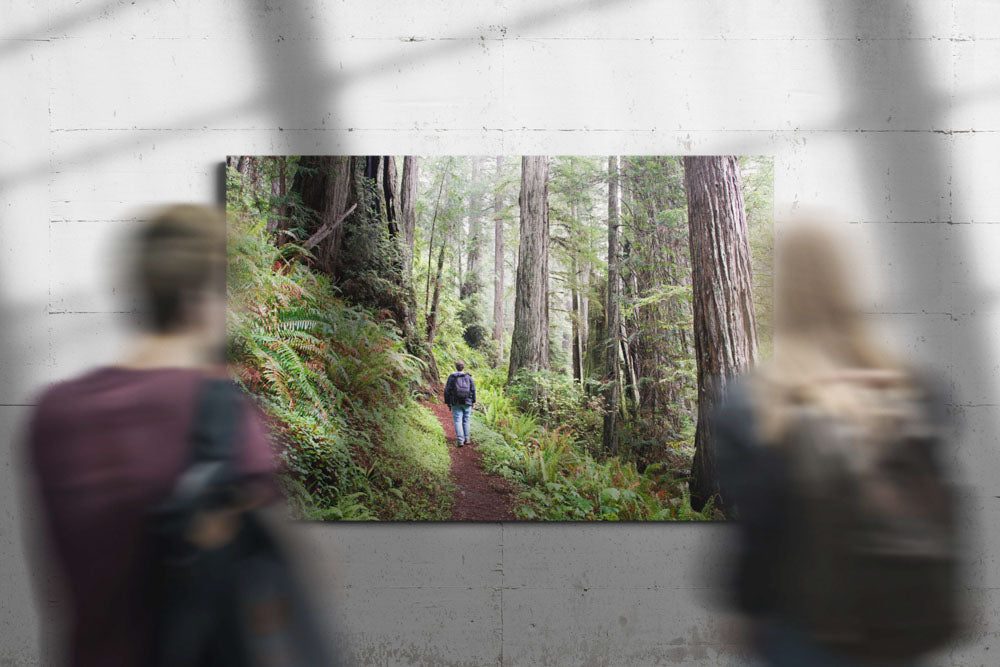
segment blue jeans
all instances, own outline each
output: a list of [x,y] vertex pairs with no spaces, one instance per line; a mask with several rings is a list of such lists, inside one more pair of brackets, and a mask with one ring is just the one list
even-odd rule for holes
[[468,443],[470,439],[470,434],[469,427],[471,411],[471,406],[464,404],[456,404],[452,406],[456,436],[459,443],[464,442]]

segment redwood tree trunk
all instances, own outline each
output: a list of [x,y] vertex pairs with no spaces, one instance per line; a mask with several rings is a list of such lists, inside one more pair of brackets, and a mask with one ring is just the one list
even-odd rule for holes
[[709,415],[729,378],[755,363],[757,351],[757,338],[753,305],[751,261],[746,214],[741,188],[741,175],[736,156],[697,156],[684,158],[685,184],[687,197],[692,276],[695,349],[697,365],[698,416],[691,484],[692,506],[699,510],[711,498],[716,497],[719,508],[725,510],[725,498],[720,496],[715,454]]
[[586,356],[589,344],[589,316],[590,282],[590,267],[588,259],[583,261],[582,276],[578,291],[578,343],[581,367],[580,371],[581,381],[585,383],[589,376],[589,372],[586,360]]
[[446,241],[441,244],[437,262],[437,267],[434,282],[433,297],[431,301],[426,323],[426,336],[427,344],[432,346],[435,338],[437,323],[439,302],[440,298],[441,282],[446,248],[448,244]]
[[[276,167],[270,181],[270,204],[266,226],[266,230],[269,234],[280,228],[283,217],[284,175],[283,157],[271,157],[270,162]],[[283,202],[276,207],[274,205],[275,201]]]
[[[302,204],[315,218],[309,228],[316,229],[337,219],[347,210],[351,187],[351,158],[342,156],[302,156],[292,184],[292,191],[297,193]],[[345,222],[332,231],[314,250],[317,266],[321,270],[337,278],[337,259],[340,255],[340,248],[347,222]]]
[[382,184],[387,222],[390,234],[394,237],[398,236],[400,231],[399,224],[400,216],[400,203],[398,195],[397,172],[394,156],[383,156],[383,163]]
[[416,209],[418,174],[417,156],[404,156],[400,197],[401,209],[400,213],[404,244],[404,261],[406,274],[412,276],[412,267],[414,247],[416,216]]
[[444,170],[441,175],[436,201],[431,223],[430,236],[428,244],[427,267],[427,277],[425,295],[425,308],[424,306],[425,317],[429,315],[430,299],[431,273],[431,265],[438,215],[445,184],[450,172],[451,162],[450,157]]
[[582,384],[582,350],[580,346],[580,298],[578,293],[577,284],[579,273],[575,253],[571,258],[570,274],[573,278],[570,287],[570,301],[569,308],[571,323],[571,329],[572,347],[571,351],[572,373],[574,380]]
[[503,197],[500,185],[502,178],[502,156],[496,156],[496,173],[497,181],[493,207],[494,215],[494,276],[493,337],[497,344],[497,353],[496,362],[499,363],[503,356],[504,310],[504,271],[505,267],[504,254],[504,228],[502,214]]
[[480,264],[482,236],[481,231],[482,226],[481,215],[480,194],[477,183],[479,171],[479,158],[472,157],[469,205],[468,213],[469,219],[469,230],[467,256],[467,266],[464,280],[460,292],[461,298],[466,298],[480,292],[481,287]]
[[549,231],[547,201],[548,158],[544,156],[523,156],[520,203],[520,236],[515,291],[514,327],[511,346],[508,382],[522,369],[547,369],[549,365],[548,270]]
[[608,164],[608,278],[606,298],[606,340],[604,378],[606,385],[602,441],[605,452],[612,456],[618,453],[617,421],[620,396],[619,353],[618,341],[621,330],[620,297],[621,293],[621,273],[619,259],[619,223],[620,213],[619,160],[618,156],[610,156]]

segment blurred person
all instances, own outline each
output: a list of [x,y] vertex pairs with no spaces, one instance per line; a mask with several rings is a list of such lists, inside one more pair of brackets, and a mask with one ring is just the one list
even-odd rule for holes
[[[226,254],[225,218],[218,208],[178,204],[156,213],[135,237],[129,261],[147,330],[136,336],[130,352],[114,365],[99,368],[47,389],[39,399],[30,425],[28,453],[37,481],[49,542],[68,592],[70,618],[65,652],[71,665],[255,665],[289,617],[286,601],[267,587],[285,590],[289,573],[276,555],[276,547],[248,511],[275,498],[274,464],[263,419],[225,377]],[[299,664],[285,660],[267,664]]]
[[939,385],[923,374],[912,371],[876,338],[861,309],[838,240],[829,225],[807,222],[789,225],[776,240],[775,338],[773,359],[731,384],[714,420],[721,489],[736,511],[738,544],[731,584],[735,605],[748,621],[751,644],[766,664],[819,667],[864,664],[918,664],[919,658],[947,643],[958,630],[956,509],[953,489],[941,463],[944,434],[949,426]]
[[471,444],[470,425],[471,412],[476,402],[476,388],[472,376],[464,371],[465,365],[463,361],[456,361],[456,372],[450,374],[446,381],[444,392],[444,401],[452,411],[458,447],[462,447],[466,444]]

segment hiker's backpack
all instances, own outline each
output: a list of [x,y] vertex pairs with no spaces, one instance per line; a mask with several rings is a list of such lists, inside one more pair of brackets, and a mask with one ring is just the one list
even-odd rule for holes
[[238,388],[224,380],[208,380],[203,384],[193,430],[191,461],[168,499],[150,513],[146,520],[145,560],[148,571],[146,601],[152,612],[153,632],[146,646],[149,653],[143,663],[154,667],[283,665],[307,667],[340,663],[324,637],[291,563],[261,515],[253,511],[241,511],[238,531],[231,541],[215,549],[201,549],[185,539],[196,514],[232,507],[239,501],[241,480],[234,464],[237,453],[239,416],[245,404]]
[[958,553],[954,492],[935,458],[942,443],[941,425],[933,423],[923,400],[915,399],[911,390],[857,388],[868,393],[878,412],[857,423],[832,417],[806,402],[792,408],[791,422],[783,443],[792,481],[791,528],[782,596],[790,616],[803,624],[814,640],[832,651],[861,660],[908,660],[944,645],[959,629],[959,610],[957,585]]
[[470,375],[466,373],[457,373],[455,380],[455,388],[454,390],[455,396],[459,401],[463,401],[469,398],[471,394],[472,379]]

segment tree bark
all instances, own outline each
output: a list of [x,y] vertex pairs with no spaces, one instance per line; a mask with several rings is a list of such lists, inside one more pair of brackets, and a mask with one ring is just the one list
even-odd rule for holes
[[547,196],[548,156],[523,156],[522,161],[520,204],[520,236],[515,291],[514,328],[512,338],[508,382],[522,369],[539,370],[549,368],[548,264],[549,230]]
[[[275,166],[270,181],[270,204],[268,208],[268,217],[266,225],[266,231],[270,234],[280,228],[282,222],[283,216],[282,210],[283,206],[282,168],[284,157],[271,157],[270,162]],[[274,206],[275,201],[282,202],[278,207]]]
[[441,177],[432,220],[430,235],[428,246],[427,269],[427,280],[425,294],[425,315],[429,315],[431,276],[431,265],[436,225],[442,196],[446,180],[450,171],[451,159],[450,157],[444,170]]
[[320,243],[328,236],[335,231],[343,222],[355,209],[357,205],[355,202],[350,208],[334,221],[329,221],[325,223],[305,241],[300,245],[304,251],[308,251]]
[[279,209],[279,215],[283,223],[287,215],[287,203],[286,199],[287,193],[287,156],[281,156],[279,159],[279,195],[281,202]]
[[397,236],[400,231],[399,225],[400,217],[400,203],[398,195],[397,170],[394,156],[383,156],[383,164],[382,185],[384,196],[384,202],[388,227],[391,236]]
[[401,210],[400,212],[404,243],[404,269],[408,275],[412,276],[412,271],[415,237],[416,213],[416,202],[418,194],[418,164],[416,156],[404,156],[400,196]]
[[[347,210],[351,189],[351,158],[343,156],[302,156],[292,184],[292,191],[297,193],[302,206],[316,218],[307,226],[311,233],[320,228],[332,226]],[[319,244],[314,254],[318,268],[336,279],[341,278],[338,261],[345,227],[341,224]]]
[[495,362],[499,364],[503,357],[504,309],[504,271],[505,267],[504,254],[504,227],[502,215],[503,197],[501,188],[503,156],[496,156],[496,176],[497,180],[493,206],[494,218],[494,275],[493,338],[497,343],[497,354]]
[[276,166],[275,173],[272,177],[271,188],[272,204],[275,199],[279,202],[277,208],[272,210],[272,214],[267,223],[267,231],[273,234],[287,228],[287,156],[272,157],[272,162]]
[[572,373],[574,380],[582,384],[582,359],[583,352],[580,346],[580,300],[576,283],[579,275],[576,256],[572,253],[570,274],[573,278],[570,287],[570,312],[572,343],[571,357],[572,365]]
[[442,241],[438,257],[436,275],[435,273],[433,296],[427,318],[426,327],[426,338],[428,345],[433,345],[436,331],[442,274],[446,248],[448,244],[447,241]]
[[585,260],[581,271],[582,279],[578,287],[578,341],[580,360],[580,377],[581,383],[585,382],[589,376],[589,371],[586,359],[589,342],[589,309],[590,287],[590,263]]
[[602,438],[603,448],[608,455],[615,456],[618,452],[617,425],[620,381],[619,368],[619,340],[621,329],[620,302],[621,286],[619,258],[619,229],[620,209],[619,156],[610,156],[608,164],[608,278],[606,300],[606,340],[604,379],[606,384],[605,397],[605,408]]
[[480,292],[482,285],[480,270],[480,265],[482,238],[482,229],[480,191],[477,183],[479,176],[479,158],[472,157],[472,165],[468,214],[469,218],[469,230],[467,256],[467,266],[461,296],[464,298]]
[[720,493],[709,415],[730,377],[750,367],[756,361],[757,337],[753,306],[752,275],[747,223],[738,159],[733,156],[698,156],[684,158],[685,184],[687,196],[693,294],[694,329],[698,392],[698,416],[695,440],[695,453],[690,486],[693,506],[700,510],[709,499],[715,497],[719,508],[725,510],[727,501]]

